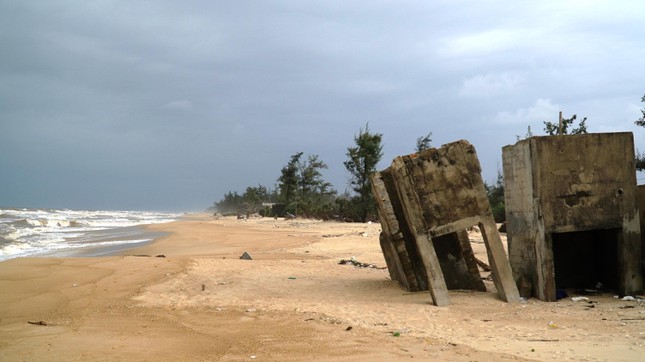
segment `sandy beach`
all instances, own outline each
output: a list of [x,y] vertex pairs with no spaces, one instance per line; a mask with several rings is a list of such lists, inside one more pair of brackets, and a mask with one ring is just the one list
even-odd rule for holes
[[[381,225],[294,220],[215,218],[209,215],[190,215],[180,221],[149,226],[151,230],[167,232],[166,236],[140,248],[121,251],[122,255],[88,258],[17,258],[0,263],[0,361],[138,360],[143,361],[187,360],[256,361],[344,360],[359,361],[392,360],[491,361],[642,361],[645,354],[645,303],[617,299],[611,294],[588,296],[589,300],[573,301],[569,298],[551,304],[533,299],[512,305],[499,300],[491,281],[485,281],[489,292],[451,291],[449,307],[434,307],[428,292],[408,293],[390,279],[377,241]],[[474,230],[469,234],[476,256],[486,262],[486,252],[480,235]],[[375,268],[364,268],[339,264],[339,260],[354,258]],[[239,259],[245,251],[253,260]]]

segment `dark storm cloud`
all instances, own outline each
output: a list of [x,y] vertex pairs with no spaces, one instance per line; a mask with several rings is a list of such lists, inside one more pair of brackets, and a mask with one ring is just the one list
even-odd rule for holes
[[528,124],[539,134],[543,120],[554,120],[559,110],[589,117],[590,131],[634,130],[638,146],[645,144],[643,132],[632,124],[638,116],[645,75],[642,71],[643,7],[639,2],[615,4],[608,1],[576,2],[499,2],[409,1],[403,2],[197,1],[0,1],[0,159],[0,204],[16,206],[185,209],[206,207],[227,191],[261,183],[271,188],[291,153],[317,154],[330,165],[326,175],[341,192],[346,188],[346,172],[341,164],[356,132],[368,122],[373,131],[384,133],[385,152],[383,168],[397,155],[411,152],[416,138],[432,131],[435,145],[466,138],[477,147],[486,180],[493,180],[500,162],[500,148],[526,132]]

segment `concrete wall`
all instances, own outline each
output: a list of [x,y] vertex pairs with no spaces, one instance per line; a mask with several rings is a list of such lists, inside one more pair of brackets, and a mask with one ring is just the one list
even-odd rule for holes
[[[636,203],[636,185],[634,159],[633,137],[631,133],[606,133],[598,134],[533,137],[503,148],[503,160],[509,255],[514,277],[521,291],[528,289],[530,294],[544,300],[556,300],[556,279],[553,250],[554,235],[559,240],[573,240],[581,236],[568,233],[594,230],[617,229],[615,241],[617,249],[618,280],[615,284],[620,293],[632,293],[642,288],[642,278],[640,274],[640,262],[636,256],[641,255],[640,225]],[[601,238],[610,234],[587,233],[586,237]],[[587,258],[592,256],[582,253]]]
[[[391,272],[391,277],[410,289],[417,284],[420,290],[425,282],[435,305],[448,305],[447,289],[463,289],[486,290],[479,274],[470,243],[465,232],[466,228],[476,225],[480,227],[485,241],[493,274],[493,280],[500,296],[504,301],[515,302],[520,299],[512,277],[510,266],[497,231],[485,190],[478,159],[474,147],[466,141],[462,140],[413,154],[395,158],[389,168],[372,175],[372,191],[379,208],[379,216],[385,234],[380,240],[392,243],[394,247],[386,244],[381,246],[389,265],[400,266],[400,272]],[[400,246],[405,246],[405,252],[394,252]]]
[[[639,215],[640,225],[645,225],[645,185],[638,185],[637,188],[637,204],[639,211]],[[643,281],[644,285],[643,286],[645,289],[645,232],[641,232],[641,265]],[[644,228],[643,226],[640,228]]]

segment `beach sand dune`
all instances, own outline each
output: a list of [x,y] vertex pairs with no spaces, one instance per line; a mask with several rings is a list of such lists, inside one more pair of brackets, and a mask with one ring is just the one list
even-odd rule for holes
[[[262,360],[350,360],[355,361],[429,359],[448,361],[521,361],[525,360],[638,361],[645,355],[645,305],[636,301],[622,301],[609,294],[590,297],[592,303],[563,300],[552,304],[532,299],[519,305],[501,302],[488,281],[489,292],[451,291],[449,307],[433,307],[428,292],[408,293],[390,279],[377,241],[381,225],[295,220],[213,218],[207,215],[192,215],[181,221],[149,226],[170,235],[141,248],[125,251],[123,256],[57,259],[36,258],[16,259],[0,263],[0,360],[212,360],[235,361]],[[486,251],[477,232],[470,233],[476,255],[485,261]],[[339,260],[351,258],[378,268],[362,268],[339,264]],[[253,260],[238,258],[246,251]]]

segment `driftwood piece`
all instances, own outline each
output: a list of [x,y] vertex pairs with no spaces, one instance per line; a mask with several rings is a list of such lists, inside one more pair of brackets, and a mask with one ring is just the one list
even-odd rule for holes
[[482,268],[482,270],[487,271],[485,272],[490,272],[491,270],[490,266],[484,262],[479,259],[475,257],[475,260],[478,266]]

